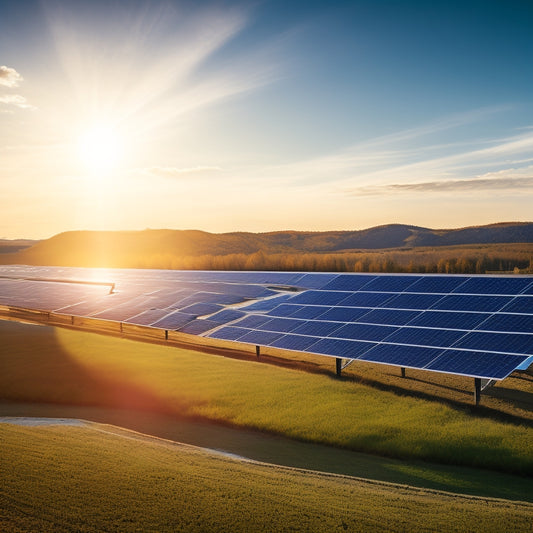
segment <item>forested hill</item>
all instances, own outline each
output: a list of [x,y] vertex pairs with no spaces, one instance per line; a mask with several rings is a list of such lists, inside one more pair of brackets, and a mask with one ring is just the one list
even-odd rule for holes
[[[484,245],[520,243],[533,243],[533,222],[523,223],[505,223],[457,229],[439,230],[396,224],[380,226],[358,231],[301,232],[291,231],[264,233],[251,233],[241,232],[216,234],[195,230],[94,231],[74,231],[62,233],[19,252],[0,254],[0,262],[7,263],[77,266],[173,268],[234,268],[227,260],[228,255],[244,257],[261,254],[268,257],[331,255],[351,253],[371,253],[384,250],[415,253],[419,249],[471,245]],[[226,258],[213,265],[206,260],[209,258]],[[265,269],[270,269],[272,265],[264,264]],[[261,267],[250,264],[250,268]],[[197,258],[204,258],[203,263]]]

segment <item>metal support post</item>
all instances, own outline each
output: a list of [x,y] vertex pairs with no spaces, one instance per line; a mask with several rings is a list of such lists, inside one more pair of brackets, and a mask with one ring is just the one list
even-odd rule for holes
[[259,358],[260,356],[260,346],[256,345],[256,357]]
[[342,358],[336,358],[336,374],[337,376],[341,376],[342,366]]
[[474,395],[475,405],[479,405],[480,400],[481,396],[481,378],[474,378]]
[[404,378],[406,377],[406,372],[405,367],[401,367],[401,377]]
[[168,330],[165,330],[165,340],[168,340]]

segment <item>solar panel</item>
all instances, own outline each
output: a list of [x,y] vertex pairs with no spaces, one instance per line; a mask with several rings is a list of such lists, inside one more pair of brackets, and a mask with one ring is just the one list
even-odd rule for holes
[[425,369],[474,377],[480,377],[488,379],[502,379],[506,377],[522,363],[527,359],[523,356],[488,354],[484,352],[474,351],[446,350],[436,359],[431,363],[425,367]]
[[220,325],[220,323],[211,320],[205,319],[196,319],[178,328],[177,328],[179,332],[194,335],[200,335]]
[[305,351],[313,344],[321,339],[318,337],[308,336],[292,334],[287,334],[282,336],[271,342],[269,346],[284,349],[298,351]]
[[379,344],[360,356],[358,359],[366,361],[412,368],[423,368],[438,357],[442,353],[442,349],[422,347],[418,347],[399,345],[389,345]]
[[209,315],[221,310],[222,308],[221,304],[205,303],[195,303],[182,308],[179,311],[197,316]]
[[[177,271],[120,269],[100,270],[60,267],[0,266],[0,274],[17,277],[17,281],[0,279],[0,304],[119,321],[221,339],[330,356],[494,379],[500,379],[519,366],[523,367],[533,356],[533,276],[492,276],[396,274],[371,274],[276,272]],[[96,273],[99,278],[116,283],[116,294],[108,295],[102,287],[75,285],[76,279],[94,279]],[[71,283],[29,280],[28,277],[71,280]]]
[[287,304],[281,304],[266,313],[267,315],[279,317],[289,317],[297,311],[303,307],[295,305]]
[[373,310],[367,311],[363,314],[350,321],[355,321],[364,323],[401,326],[413,322],[416,317],[420,316],[420,311],[383,309],[375,309]]
[[420,276],[415,283],[414,283],[409,287],[410,292],[423,293],[431,293],[446,294],[462,286],[469,278],[461,276],[437,276],[429,275],[427,276]]
[[427,328],[413,327],[403,327],[390,335],[386,340],[389,343],[407,344],[425,346],[448,347],[454,345],[460,338],[465,336],[466,331]]
[[288,318],[271,318],[271,319],[255,327],[260,330],[271,331],[277,332],[286,333],[290,332],[295,329],[302,324],[301,320],[292,319]]
[[248,329],[232,326],[225,326],[212,332],[207,335],[208,337],[223,340],[230,340],[234,341],[245,335],[247,333],[251,331]]
[[298,310],[294,312],[291,316],[292,318],[313,319],[323,315],[325,313],[334,308],[330,306],[320,306],[307,305],[303,306],[299,306]]
[[369,311],[365,308],[346,307],[336,306],[338,307],[326,308],[321,308],[326,310],[322,313],[312,317],[311,318],[322,320],[327,320],[343,322],[351,322],[355,321],[361,317],[365,316]]
[[429,310],[418,314],[409,324],[413,326],[436,327],[455,329],[464,329],[468,330],[476,328],[480,324],[488,320],[491,315],[486,313],[464,312],[435,311]]
[[533,296],[517,296],[511,300],[508,304],[501,309],[502,311],[510,313],[520,313],[533,314]]
[[263,346],[267,346],[273,342],[277,339],[283,334],[267,331],[254,330],[249,332],[243,336],[239,338],[239,342]]
[[301,321],[298,327],[291,331],[296,334],[307,335],[312,335],[321,337],[328,336],[335,336],[334,333],[342,327],[343,323],[335,322],[319,321],[313,320],[315,321]]
[[338,304],[348,296],[350,296],[351,293],[334,291],[333,292],[313,290],[309,290],[298,294],[290,299],[290,303],[297,304],[305,304],[330,306]]
[[371,308],[378,307],[382,307],[384,303],[391,299],[395,295],[390,293],[362,292],[356,292],[351,294],[343,293],[338,294],[345,294],[346,297],[339,302],[341,306],[352,307],[366,307]]
[[262,315],[256,315],[250,314],[247,315],[236,323],[239,327],[243,327],[253,329],[260,327],[263,324],[271,320],[271,317]]
[[145,311],[141,313],[125,320],[124,322],[126,322],[137,325],[142,325],[149,326],[155,322],[161,319],[170,312],[168,310],[153,309]]
[[306,351],[318,354],[327,355],[336,357],[356,359],[376,345],[375,343],[361,341],[324,338],[309,347]]
[[165,317],[153,323],[152,326],[155,327],[168,330],[172,330],[177,329],[181,327],[195,319],[196,316],[180,312],[173,312]]
[[430,308],[435,305],[444,297],[438,294],[413,294],[405,293],[407,294],[393,295],[389,295],[391,296],[387,301],[383,303],[382,307],[410,310],[424,310]]
[[384,275],[376,277],[364,286],[364,291],[393,292],[400,292],[407,291],[419,278],[419,276],[412,276]]
[[351,339],[375,341],[380,342],[399,329],[393,326],[383,326],[353,323],[351,324],[345,324],[335,332],[335,337],[346,339]]
[[340,274],[336,277],[330,282],[323,287],[323,290],[330,291],[356,291],[360,290],[367,284],[373,280],[376,276],[368,275],[363,275],[357,276]]
[[431,309],[465,311],[490,312],[495,312],[500,310],[511,301],[512,297],[496,296],[466,295],[449,295],[443,297],[431,307]]
[[505,353],[533,355],[533,334],[519,333],[499,333],[475,331],[467,334],[459,341],[453,345],[454,347],[500,352]]
[[234,321],[244,317],[247,314],[242,311],[235,309],[225,309],[210,316],[209,319],[214,322],[221,323],[225,323]]
[[466,280],[464,284],[463,284],[452,292],[459,292],[465,294],[500,294],[498,295],[512,294],[512,295],[521,293],[530,284],[530,280],[526,278],[483,277],[477,277]]
[[498,332],[523,332],[525,333],[533,331],[533,314],[528,315],[520,314],[507,314],[499,313],[490,316],[484,320],[482,324],[479,328],[484,330]]

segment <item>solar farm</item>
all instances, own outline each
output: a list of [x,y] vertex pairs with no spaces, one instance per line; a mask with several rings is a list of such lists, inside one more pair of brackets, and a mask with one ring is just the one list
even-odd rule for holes
[[7,266],[0,269],[0,307],[3,315],[76,327],[89,326],[126,335],[141,330],[165,341],[175,335],[194,338],[212,345],[230,342],[238,346],[253,345],[259,357],[262,348],[285,350],[333,358],[337,375],[352,362],[376,363],[398,367],[404,376],[407,368],[471,377],[474,382],[474,400],[479,403],[481,390],[517,371],[525,371],[533,362],[533,276],[489,276],[387,274],[354,274],[285,272],[174,271],[119,269],[110,270],[50,267]]

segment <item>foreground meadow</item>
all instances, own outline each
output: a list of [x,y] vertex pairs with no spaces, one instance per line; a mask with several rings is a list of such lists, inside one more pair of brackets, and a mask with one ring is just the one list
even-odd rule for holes
[[[11,401],[111,407],[163,414],[171,417],[211,421],[231,427],[240,427],[379,456],[404,460],[401,482],[461,492],[525,500],[533,493],[533,432],[530,421],[513,422],[496,420],[477,413],[475,409],[461,409],[448,404],[377,389],[364,384],[337,380],[322,374],[312,374],[251,361],[230,359],[179,348],[141,343],[129,340],[64,329],[0,321],[0,397]],[[417,461],[426,461],[423,469]]]
[[344,477],[245,462],[193,448],[99,424],[76,426],[24,427],[3,423],[0,427],[2,454],[0,461],[0,530],[5,531],[53,531],[58,532],[125,531],[234,531],[489,531],[493,532],[530,531],[533,504],[460,496]]

